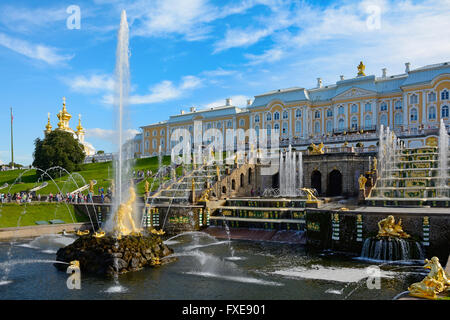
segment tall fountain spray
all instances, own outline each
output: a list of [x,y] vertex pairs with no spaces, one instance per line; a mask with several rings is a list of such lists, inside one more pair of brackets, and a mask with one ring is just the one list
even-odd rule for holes
[[442,118],[440,122],[439,141],[439,164],[440,170],[439,175],[440,177],[439,182],[439,186],[441,191],[440,197],[448,197],[448,160],[449,136],[445,124]]
[[128,103],[128,99],[130,83],[129,60],[129,31],[127,21],[127,17],[124,9],[121,14],[121,19],[118,34],[118,40],[116,54],[115,85],[114,105],[116,114],[116,140],[118,144],[118,152],[114,162],[115,178],[115,193],[112,210],[113,213],[106,222],[105,227],[105,232],[112,232],[114,227],[114,222],[120,205],[129,200],[130,194],[131,175],[130,174],[132,164],[131,161],[132,159],[131,144],[125,142],[125,124],[128,119],[126,109]]
[[294,197],[298,195],[298,188],[302,187],[303,174],[302,163],[302,155],[300,151],[299,155],[298,160],[295,152],[293,152],[290,144],[288,150],[284,154],[280,151],[279,168],[279,192],[281,196],[285,196]]

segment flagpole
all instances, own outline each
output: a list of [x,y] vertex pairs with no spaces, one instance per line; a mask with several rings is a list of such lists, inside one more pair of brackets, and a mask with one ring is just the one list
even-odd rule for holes
[[13,143],[13,118],[12,107],[10,107],[11,113],[11,164],[13,170],[14,168],[14,160]]

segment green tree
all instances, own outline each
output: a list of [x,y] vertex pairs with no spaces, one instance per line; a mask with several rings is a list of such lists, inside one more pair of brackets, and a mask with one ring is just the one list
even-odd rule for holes
[[[86,156],[82,145],[75,139],[71,133],[58,130],[55,130],[46,135],[46,137],[42,140],[38,138],[35,141],[35,150],[33,154],[34,159],[33,164],[34,167],[44,170],[55,166],[59,166],[64,168],[70,172],[77,170],[80,170],[80,164],[82,164]],[[50,172],[50,174],[58,174],[55,170],[54,172]]]

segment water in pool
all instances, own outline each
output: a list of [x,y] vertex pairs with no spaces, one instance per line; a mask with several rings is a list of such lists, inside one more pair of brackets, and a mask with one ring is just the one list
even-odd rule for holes
[[118,280],[81,274],[81,290],[71,290],[67,288],[66,282],[69,275],[56,269],[53,265],[57,249],[73,242],[75,238],[59,235],[42,236],[32,239],[0,243],[0,299],[163,299],[167,300],[174,299],[262,299],[391,299],[407,289],[408,285],[422,279],[426,273],[420,265],[381,265],[381,289],[368,290],[367,286],[368,268],[371,263],[327,252],[312,251],[302,246],[292,244],[249,241],[227,241],[216,239],[204,233],[196,232],[180,235],[165,242],[175,250],[176,261],[157,268],[149,268],[136,272],[120,275]]

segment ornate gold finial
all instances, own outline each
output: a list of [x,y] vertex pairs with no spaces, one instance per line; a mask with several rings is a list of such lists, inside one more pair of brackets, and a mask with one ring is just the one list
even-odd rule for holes
[[77,115],[79,116],[79,122],[77,127],[75,128],[77,128],[77,132],[80,132],[84,130],[84,129],[81,124],[81,114]]
[[48,121],[46,127],[45,125],[46,129],[45,133],[50,133],[52,128],[50,121],[50,113],[48,113]]
[[66,105],[66,99],[67,98],[63,97],[63,109],[59,112],[57,116],[60,121],[58,123],[58,128],[61,129],[65,130],[70,129],[69,126],[69,120],[70,120],[72,116],[67,112]]
[[364,72],[365,68],[365,66],[361,60],[360,63],[357,68],[358,69],[358,73],[357,76],[366,76]]

